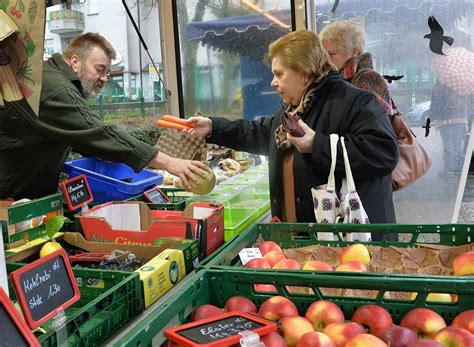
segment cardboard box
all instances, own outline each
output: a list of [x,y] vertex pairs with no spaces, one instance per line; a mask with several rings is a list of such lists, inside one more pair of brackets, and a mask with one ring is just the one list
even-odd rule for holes
[[164,237],[194,238],[198,240],[199,248],[199,259],[202,259],[218,248],[223,242],[224,233],[223,226],[223,207],[201,203],[195,203],[189,206],[183,211],[168,211],[150,210],[145,202],[130,201],[126,202],[112,202],[96,206],[75,216],[78,221],[86,239],[90,241],[109,242],[133,244],[155,244]]
[[183,243],[178,243],[165,250],[145,264],[137,270],[143,285],[143,292],[145,308],[147,308],[167,292],[176,284],[180,281],[197,266],[198,255],[197,240],[183,240]]
[[45,197],[14,205],[15,201],[0,201],[0,227],[6,249],[18,247],[26,244],[30,241],[40,238],[45,235],[45,222],[44,217],[48,214],[55,213],[59,215],[63,215],[63,204],[61,194],[57,193]]

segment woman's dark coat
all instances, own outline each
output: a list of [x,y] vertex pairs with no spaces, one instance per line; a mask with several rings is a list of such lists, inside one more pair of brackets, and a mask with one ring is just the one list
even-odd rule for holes
[[[294,181],[296,213],[298,222],[315,222],[311,188],[327,183],[331,161],[329,135],[335,133],[344,136],[356,187],[371,223],[395,223],[395,213],[392,195],[391,174],[398,161],[398,147],[395,134],[389,121],[386,112],[371,93],[359,89],[344,81],[339,74],[332,73],[322,81],[322,85],[313,98],[307,112],[303,117],[303,121],[316,132],[311,154],[302,154],[295,149],[294,154]],[[283,207],[283,177],[282,161],[284,153],[276,147],[275,130],[281,123],[282,108],[275,116],[262,118],[252,121],[240,120],[232,121],[224,118],[212,117],[213,130],[208,142],[247,152],[268,155],[271,207],[273,216],[281,216]],[[345,172],[341,146],[339,141],[338,148],[338,158],[336,168],[336,178],[339,187]]]

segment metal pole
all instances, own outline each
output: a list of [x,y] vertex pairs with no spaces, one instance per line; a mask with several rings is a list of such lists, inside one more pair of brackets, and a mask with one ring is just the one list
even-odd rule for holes
[[[140,102],[141,116],[144,117],[144,107],[143,86],[143,77],[142,58],[141,49],[142,47],[141,40],[139,40],[139,59],[140,79],[140,91],[139,98]],[[140,0],[138,0],[137,3],[137,13],[138,31],[140,31],[141,20],[140,19]]]

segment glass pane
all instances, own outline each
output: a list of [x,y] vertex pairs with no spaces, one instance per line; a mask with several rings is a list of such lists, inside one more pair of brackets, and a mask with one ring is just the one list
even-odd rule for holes
[[235,119],[239,118],[252,119],[259,117],[273,115],[279,106],[280,98],[270,85],[272,76],[270,67],[262,63],[269,43],[290,31],[292,27],[291,12],[291,0],[265,1],[236,0],[232,1],[177,0],[177,7],[180,47],[182,90],[185,116],[189,116],[198,110],[205,114],[216,114]]
[[[388,84],[395,102],[403,114],[405,120],[417,136],[418,140],[432,156],[433,164],[428,173],[412,185],[394,193],[398,223],[443,223],[455,221],[458,211],[457,204],[462,197],[472,150],[471,118],[473,114],[474,74],[474,54],[472,49],[474,29],[473,13],[474,5],[473,1],[457,0],[430,1],[422,0],[349,0],[340,2],[332,16],[330,14],[334,1],[315,1],[316,28],[319,32],[328,22],[343,19],[353,19],[361,22],[366,30],[366,50],[372,53],[376,70],[383,75],[404,76]],[[436,54],[430,50],[429,39],[423,37],[431,32],[428,23],[428,16],[434,16],[444,30],[444,35],[454,38],[454,43],[451,47],[444,41],[442,48],[445,55]],[[426,126],[427,118],[432,122],[428,136]]]

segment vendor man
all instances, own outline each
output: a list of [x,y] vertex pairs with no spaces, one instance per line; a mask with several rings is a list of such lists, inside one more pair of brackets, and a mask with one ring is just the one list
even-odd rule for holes
[[125,163],[138,172],[148,165],[153,168],[163,169],[179,177],[185,187],[189,189],[189,181],[206,174],[205,165],[198,161],[183,160],[171,157],[161,152],[156,148],[136,139],[115,125],[106,125],[91,109],[86,103],[86,99],[95,99],[107,82],[112,60],[117,55],[109,42],[99,34],[86,33],[74,38],[62,54],[55,54],[44,63],[43,78],[38,119],[28,139],[22,139],[22,145],[0,150],[0,199],[11,198],[17,199],[26,198],[37,198],[56,192],[62,167],[72,149],[84,155],[111,161]]

